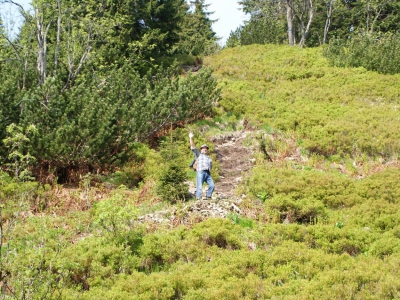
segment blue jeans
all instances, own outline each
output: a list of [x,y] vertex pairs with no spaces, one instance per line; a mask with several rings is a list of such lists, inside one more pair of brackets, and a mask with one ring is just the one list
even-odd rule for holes
[[209,171],[199,171],[197,172],[196,181],[196,198],[201,198],[202,194],[202,186],[204,182],[206,182],[208,186],[208,189],[206,193],[206,196],[210,198],[212,197],[212,194],[215,187],[214,183]]

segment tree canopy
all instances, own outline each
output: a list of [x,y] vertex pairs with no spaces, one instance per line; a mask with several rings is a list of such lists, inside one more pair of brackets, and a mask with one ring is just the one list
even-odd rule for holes
[[[240,39],[241,44],[278,42],[291,45],[298,44],[302,46],[316,46],[327,43],[333,38],[345,38],[355,33],[373,33],[380,32],[385,33],[398,31],[400,27],[399,23],[400,4],[394,0],[379,1],[375,0],[342,0],[338,1],[330,0],[271,0],[267,1],[255,0],[243,0],[239,2],[243,7],[244,12],[250,14],[250,20],[236,31],[231,33],[232,40],[227,43]],[[281,38],[286,35],[286,40]]]
[[[201,70],[197,76],[190,75],[182,77],[179,71],[179,65],[172,63],[175,54],[202,55],[216,40],[204,1],[193,1],[195,9],[191,10],[185,0],[157,0],[79,1],[73,0],[63,1],[33,0],[31,10],[27,11],[13,1],[4,1],[18,6],[24,19],[20,33],[15,37],[10,37],[0,25],[0,78],[2,82],[0,89],[0,140],[6,139],[6,128],[12,124],[20,125],[22,132],[31,125],[35,125],[38,133],[25,146],[21,153],[30,153],[37,159],[33,169],[38,174],[53,172],[67,180],[73,180],[78,171],[103,170],[111,169],[130,158],[130,149],[135,142],[144,142],[171,126],[186,123],[211,114],[219,93],[210,70]],[[2,143],[0,149],[4,162],[7,162],[8,148]],[[171,57],[168,64],[161,66],[159,62],[165,57]],[[200,33],[194,37],[192,29]]]

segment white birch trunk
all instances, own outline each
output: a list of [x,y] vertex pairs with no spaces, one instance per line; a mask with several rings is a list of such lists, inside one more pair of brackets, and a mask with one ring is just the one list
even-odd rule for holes
[[286,9],[287,15],[286,13],[288,32],[288,42],[290,46],[294,45],[295,44],[294,33],[294,18],[293,13],[292,6],[290,2],[292,0],[286,0]]

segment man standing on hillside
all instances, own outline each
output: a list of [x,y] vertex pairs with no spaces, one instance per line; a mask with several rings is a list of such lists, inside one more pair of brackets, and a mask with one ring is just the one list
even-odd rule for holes
[[201,146],[199,151],[196,147],[193,140],[194,134],[190,131],[189,137],[191,149],[195,156],[195,160],[197,160],[196,177],[196,198],[197,200],[201,199],[202,193],[202,186],[205,181],[208,186],[208,191],[207,189],[205,200],[211,200],[212,196],[215,186],[212,177],[211,178],[212,161],[208,153],[209,147],[205,144]]

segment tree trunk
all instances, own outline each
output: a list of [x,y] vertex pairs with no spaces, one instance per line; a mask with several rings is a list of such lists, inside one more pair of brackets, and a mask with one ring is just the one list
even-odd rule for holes
[[330,0],[328,4],[327,2],[328,7],[327,8],[327,17],[324,28],[324,32],[322,44],[326,44],[327,40],[327,36],[329,31],[329,28],[331,23],[331,19],[333,7],[333,4],[334,0]]
[[[304,27],[302,20],[300,20],[302,25],[302,37],[299,44],[301,46],[299,47],[303,47],[305,43],[308,33],[309,35],[311,25],[313,20],[314,14],[313,4],[312,0],[309,0],[308,3],[308,12],[309,16],[307,25]],[[305,7],[307,5],[306,3]]]
[[294,22],[293,10],[292,7],[291,0],[287,0],[285,1],[287,14],[286,13],[288,32],[288,42],[290,46],[294,45],[295,44],[294,27],[295,29]]
[[38,71],[39,75],[39,85],[43,85],[46,79],[47,75],[47,34],[51,24],[51,21],[45,29],[43,16],[40,16],[40,12],[38,7],[35,7],[34,12],[35,12],[36,28],[37,32],[36,33],[36,38],[38,43],[37,66]]
[[57,24],[57,30],[56,47],[54,61],[54,77],[58,76],[57,75],[58,59],[59,50],[60,48],[60,44],[61,26],[61,20],[62,16],[61,11],[61,0],[57,0],[58,13]]

